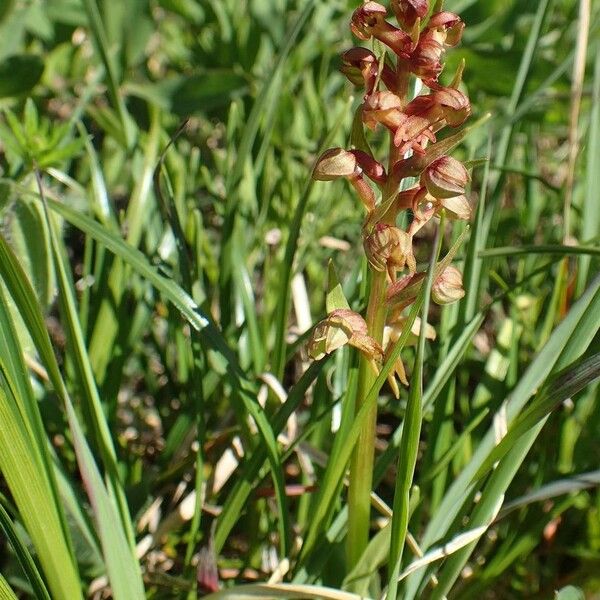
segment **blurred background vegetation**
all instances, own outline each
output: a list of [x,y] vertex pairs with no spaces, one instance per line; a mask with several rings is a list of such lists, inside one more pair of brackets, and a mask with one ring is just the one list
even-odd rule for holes
[[[0,537],[0,597],[72,597],[56,578],[42,538],[63,552],[77,585],[97,598],[108,597],[106,574],[116,598],[185,598],[211,587],[212,561],[217,560],[221,585],[268,580],[284,556],[297,557],[297,539],[310,530],[319,485],[335,438],[347,430],[343,401],[356,363],[346,350],[302,375],[308,365],[302,345],[308,329],[324,315],[328,260],[332,258],[352,307],[363,307],[365,263],[360,245],[361,209],[344,183],[312,185],[309,174],[320,149],[347,145],[357,98],[339,71],[339,53],[353,45],[347,22],[357,3],[345,0],[6,0],[0,4],[0,206],[2,250],[2,419],[0,501],[5,510]],[[470,198],[480,206],[462,260],[467,260],[466,301],[430,315],[439,339],[428,346],[424,382],[428,400],[410,531],[424,549],[465,529],[474,508],[465,506],[436,538],[426,528],[445,506],[453,481],[472,460],[507,396],[533,395],[556,363],[560,368],[599,352],[598,266],[600,225],[600,85],[599,6],[593,4],[589,25],[580,19],[582,0],[446,0],[445,9],[460,13],[467,26],[461,47],[449,53],[446,72],[452,74],[461,59],[467,60],[464,81],[476,118],[491,111],[492,119],[469,135],[458,157],[476,161]],[[557,589],[574,583],[592,597],[600,590],[600,404],[597,384],[559,399],[506,491],[506,506],[452,576],[440,565],[406,584],[404,597],[427,596],[431,572],[452,581],[451,598],[551,598]],[[343,587],[344,486],[338,484],[310,558],[287,573],[283,580]],[[396,401],[385,387],[380,402],[378,495],[391,506],[398,435],[406,397]],[[54,502],[53,530],[30,513]],[[33,314],[43,314],[54,356],[36,327]],[[20,464],[24,474],[43,473],[38,487],[17,481]],[[145,596],[127,589],[127,579],[144,581]],[[192,325],[208,315],[213,323],[196,333]],[[17,439],[32,462],[9,450]],[[25,290],[16,265],[21,266],[33,290]],[[428,257],[426,231],[417,260]],[[277,427],[286,406],[297,411]],[[384,558],[371,558],[375,577]],[[582,254],[567,254],[566,245],[583,248]],[[51,217],[39,198],[44,189]]]

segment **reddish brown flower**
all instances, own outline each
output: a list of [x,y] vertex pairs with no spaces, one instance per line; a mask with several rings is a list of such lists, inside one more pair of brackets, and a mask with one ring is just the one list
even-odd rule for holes
[[366,97],[363,105],[362,114],[364,123],[371,129],[375,129],[378,124],[382,124],[392,131],[395,131],[405,119],[402,110],[402,103],[399,97],[389,91],[378,91],[371,94]]
[[444,50],[443,45],[438,42],[433,35],[428,35],[426,31],[420,38],[414,51],[411,55],[408,64],[411,72],[420,78],[426,81],[436,81],[442,71],[443,67],[441,60]]
[[427,27],[421,34],[418,42],[407,63],[409,70],[422,79],[428,84],[437,81],[443,68],[442,59],[446,48],[457,45],[461,38],[464,24],[456,14],[448,12],[441,12],[433,15],[429,21]]
[[407,57],[412,47],[412,40],[406,33],[390,24],[385,19],[387,12],[384,6],[376,2],[366,2],[357,8],[352,15],[351,24],[351,30],[358,38],[366,41],[374,37],[392,49],[397,55]]
[[449,304],[457,301],[464,297],[465,291],[462,286],[462,274],[455,266],[448,266],[434,282],[432,286],[432,298],[435,303],[442,305]]
[[376,182],[381,183],[385,182],[386,174],[384,167],[365,152],[358,150],[347,151],[341,148],[332,148],[323,153],[317,162],[312,175],[314,180],[329,181],[342,177],[347,179],[355,189],[368,210],[372,210],[375,206],[375,193],[363,176],[363,173]]
[[442,156],[429,165],[423,173],[421,177],[421,184],[426,186],[430,194],[439,199],[444,198],[450,198],[461,195],[465,193],[466,186],[470,179],[468,172],[462,163],[450,156]]
[[450,127],[456,127],[462,124],[467,119],[471,112],[471,108],[469,100],[467,96],[458,90],[453,88],[439,88],[432,93],[433,100],[441,107],[443,118]]
[[[372,93],[376,84],[379,68],[378,62],[373,52],[363,47],[355,47],[343,53],[342,56],[343,65],[340,69],[353,84],[358,85],[364,85],[367,94]],[[381,73],[381,78],[388,89],[393,89],[396,84],[396,77],[392,69],[385,63]]]
[[369,261],[373,268],[379,271],[387,270],[390,277],[394,281],[396,272],[408,266],[410,272],[414,273],[416,269],[416,263],[412,247],[412,236],[396,227],[382,223],[378,223],[370,234],[365,237],[364,242],[365,252]]
[[433,14],[427,25],[427,35],[432,34],[437,41],[445,47],[454,47],[460,42],[465,25],[457,15],[447,11]]
[[391,7],[397,19],[400,26],[406,31],[410,30],[416,23],[417,19],[423,18],[428,13],[428,0],[391,0]]
[[400,154],[404,154],[410,150],[418,154],[423,154],[428,143],[437,141],[429,120],[419,115],[405,115],[403,120],[396,130],[394,136],[394,143],[399,149]]
[[363,317],[354,311],[347,309],[337,309],[332,312],[314,328],[312,336],[308,346],[309,355],[316,360],[320,359],[347,344],[356,347],[369,358],[380,363],[383,353],[381,347],[368,333],[368,327]]

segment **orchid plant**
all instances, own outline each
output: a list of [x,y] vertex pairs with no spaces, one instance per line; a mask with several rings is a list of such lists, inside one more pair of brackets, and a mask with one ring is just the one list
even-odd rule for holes
[[[359,379],[355,410],[359,410],[390,350],[405,328],[410,326],[417,337],[423,327],[425,337],[435,338],[433,327],[417,319],[413,324],[406,323],[405,310],[415,301],[427,273],[418,271],[414,248],[419,242],[419,233],[427,223],[443,214],[449,219],[469,220],[471,207],[465,191],[470,179],[466,166],[447,153],[463,139],[465,129],[438,140],[438,135],[445,128],[458,128],[471,114],[470,100],[461,89],[462,63],[448,87],[440,83],[445,51],[461,42],[464,24],[456,14],[443,10],[440,0],[430,7],[428,0],[392,0],[390,6],[398,26],[389,22],[387,8],[376,2],[365,2],[353,12],[350,25],[352,33],[362,41],[378,40],[383,46],[380,56],[366,47],[356,47],[344,52],[342,71],[351,82],[365,91],[359,109],[360,139],[351,149],[333,148],[323,153],[316,163],[312,178],[322,181],[346,178],[367,211],[362,230],[363,244],[369,267],[370,287],[365,317],[346,307],[338,307],[316,326],[309,344],[309,356],[318,359],[347,344],[360,350]],[[352,568],[358,561],[368,542],[376,417],[376,405],[372,410],[356,445],[351,463],[349,495],[348,567]],[[431,291],[431,298],[440,305],[455,302],[464,296],[461,271],[451,265],[454,249],[436,266]],[[389,135],[389,151],[386,159],[375,157],[364,137],[364,128],[373,131],[383,126]],[[401,359],[397,359],[387,379],[396,398],[400,396],[400,385],[409,385],[409,379]],[[419,79],[425,92],[412,98],[410,91]],[[408,211],[407,227],[399,227],[400,215]]]

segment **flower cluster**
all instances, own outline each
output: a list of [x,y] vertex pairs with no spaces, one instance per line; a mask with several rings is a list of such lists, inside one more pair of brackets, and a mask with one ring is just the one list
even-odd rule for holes
[[[439,82],[445,51],[460,42],[465,25],[456,14],[442,10],[440,0],[430,11],[429,0],[391,0],[390,6],[398,26],[388,20],[388,10],[378,2],[366,1],[354,11],[350,24],[352,33],[362,41],[378,40],[387,50],[378,58],[374,52],[364,47],[351,48],[342,55],[342,72],[353,84],[365,88],[361,108],[362,122],[367,129],[385,128],[389,133],[391,148],[386,167],[366,149],[329,149],[319,158],[313,173],[313,179],[325,181],[344,177],[351,183],[367,212],[363,233],[363,243],[368,262],[374,271],[387,274],[388,290],[382,301],[388,306],[386,328],[381,340],[368,339],[373,335],[360,315],[344,313],[343,324],[339,315],[331,315],[317,326],[308,352],[316,358],[341,346],[340,339],[361,340],[356,346],[377,363],[402,329],[402,310],[414,301],[425,273],[417,273],[413,248],[414,236],[430,220],[444,211],[449,218],[469,220],[471,208],[465,193],[470,178],[465,166],[447,153],[459,140],[457,135],[437,142],[438,132],[444,128],[458,128],[469,117],[471,110],[469,99],[459,88],[462,76],[462,65],[448,87]],[[447,263],[435,277],[432,292],[433,300],[441,304],[456,301],[464,295],[461,272]],[[426,92],[411,99],[407,96],[411,76],[421,80]],[[397,215],[407,209],[412,217],[406,231],[397,226]],[[396,369],[398,380],[407,383],[401,362]],[[419,183],[407,189],[402,181],[414,177]],[[343,336],[334,335],[329,328],[344,332]],[[352,322],[360,325],[353,335]],[[397,391],[395,379],[391,386]]]

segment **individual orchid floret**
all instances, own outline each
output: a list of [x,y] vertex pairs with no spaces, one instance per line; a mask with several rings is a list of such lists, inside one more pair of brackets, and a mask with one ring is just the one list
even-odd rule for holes
[[442,58],[444,51],[443,45],[441,44],[431,35],[422,34],[408,62],[409,70],[418,77],[426,82],[436,82],[443,69]]
[[390,279],[394,282],[396,271],[404,269],[406,265],[413,274],[416,270],[416,263],[412,246],[412,237],[406,232],[396,227],[382,223],[378,223],[370,234],[364,238],[364,249],[370,264],[377,271],[387,270]]
[[439,202],[432,196],[428,193],[426,187],[420,187],[413,197],[412,214],[413,212],[413,220],[409,228],[408,232],[412,237],[431,220],[438,210],[439,206]]
[[368,328],[363,316],[349,309],[337,309],[332,312],[314,328],[312,336],[308,346],[308,352],[311,358],[318,360],[345,345],[350,345],[357,348],[370,359],[376,362],[381,362],[383,355],[382,347],[368,334]]
[[455,266],[447,266],[441,274],[433,283],[431,292],[433,301],[440,305],[446,305],[457,301],[464,297],[465,291],[463,287],[462,276],[461,272]]
[[399,24],[405,31],[409,31],[414,27],[417,20],[422,19],[427,13],[429,8],[428,4],[428,0],[391,0],[391,7],[397,19]]
[[431,94],[435,103],[439,105],[441,109],[443,118],[449,127],[458,127],[464,123],[471,113],[471,108],[469,100],[467,96],[455,88],[441,88],[436,90]]
[[397,55],[407,57],[412,47],[412,40],[406,33],[390,24],[385,19],[387,12],[384,6],[376,2],[366,2],[357,8],[352,15],[351,24],[351,30],[358,38],[366,41],[374,37],[392,49]]
[[445,48],[450,47],[454,47],[460,43],[465,25],[458,15],[448,11],[444,11],[433,14],[428,22],[425,36],[431,36]]
[[427,119],[432,126],[440,123],[444,121],[449,125],[453,127],[459,126],[467,119],[470,114],[470,103],[468,98],[461,92],[456,89],[439,87],[430,94],[418,96],[409,103],[404,110],[405,114],[412,116],[418,116],[422,118]]
[[367,127],[373,130],[380,124],[381,124],[393,132],[402,124],[405,119],[402,109],[402,102],[395,94],[389,91],[379,91],[371,94],[366,97],[363,105],[362,112],[363,121]]
[[421,35],[417,44],[408,61],[408,69],[422,79],[429,85],[437,80],[443,69],[442,60],[446,47],[454,46],[458,44],[461,38],[464,24],[455,14],[447,12],[433,14],[426,29]]
[[[430,193],[424,185],[419,188],[413,188],[406,191],[413,195],[406,194],[406,201],[411,200],[412,204],[411,208],[413,215],[413,220],[408,230],[409,235],[413,236],[420,230],[436,215],[445,210],[447,215],[450,219],[469,220],[472,214],[471,207],[468,200],[464,194],[457,195],[447,198],[437,198]],[[416,189],[416,193],[412,191]]]
[[366,153],[358,150],[347,151],[341,148],[333,148],[323,153],[319,159],[313,171],[313,179],[321,181],[330,181],[342,177],[347,179],[355,189],[368,210],[373,210],[375,206],[375,192],[363,177],[363,173],[378,183],[384,183],[386,176],[383,166]]
[[[378,61],[373,52],[363,47],[355,47],[343,53],[342,58],[343,63],[340,69],[343,74],[355,85],[364,85],[367,94],[371,94],[374,91],[379,73],[379,66]],[[394,89],[396,82],[396,77],[392,69],[386,64],[384,64],[381,73],[381,79],[389,89]]]
[[418,154],[424,154],[427,144],[436,141],[436,137],[431,124],[428,119],[419,115],[410,115],[404,114],[402,122],[396,129],[394,135],[394,145],[399,148],[399,153],[402,155],[411,150]]
[[446,198],[450,198],[464,194],[465,190],[470,178],[467,170],[461,162],[450,156],[442,156],[430,164],[425,170],[421,176],[421,185],[425,186],[430,194],[439,199]]

